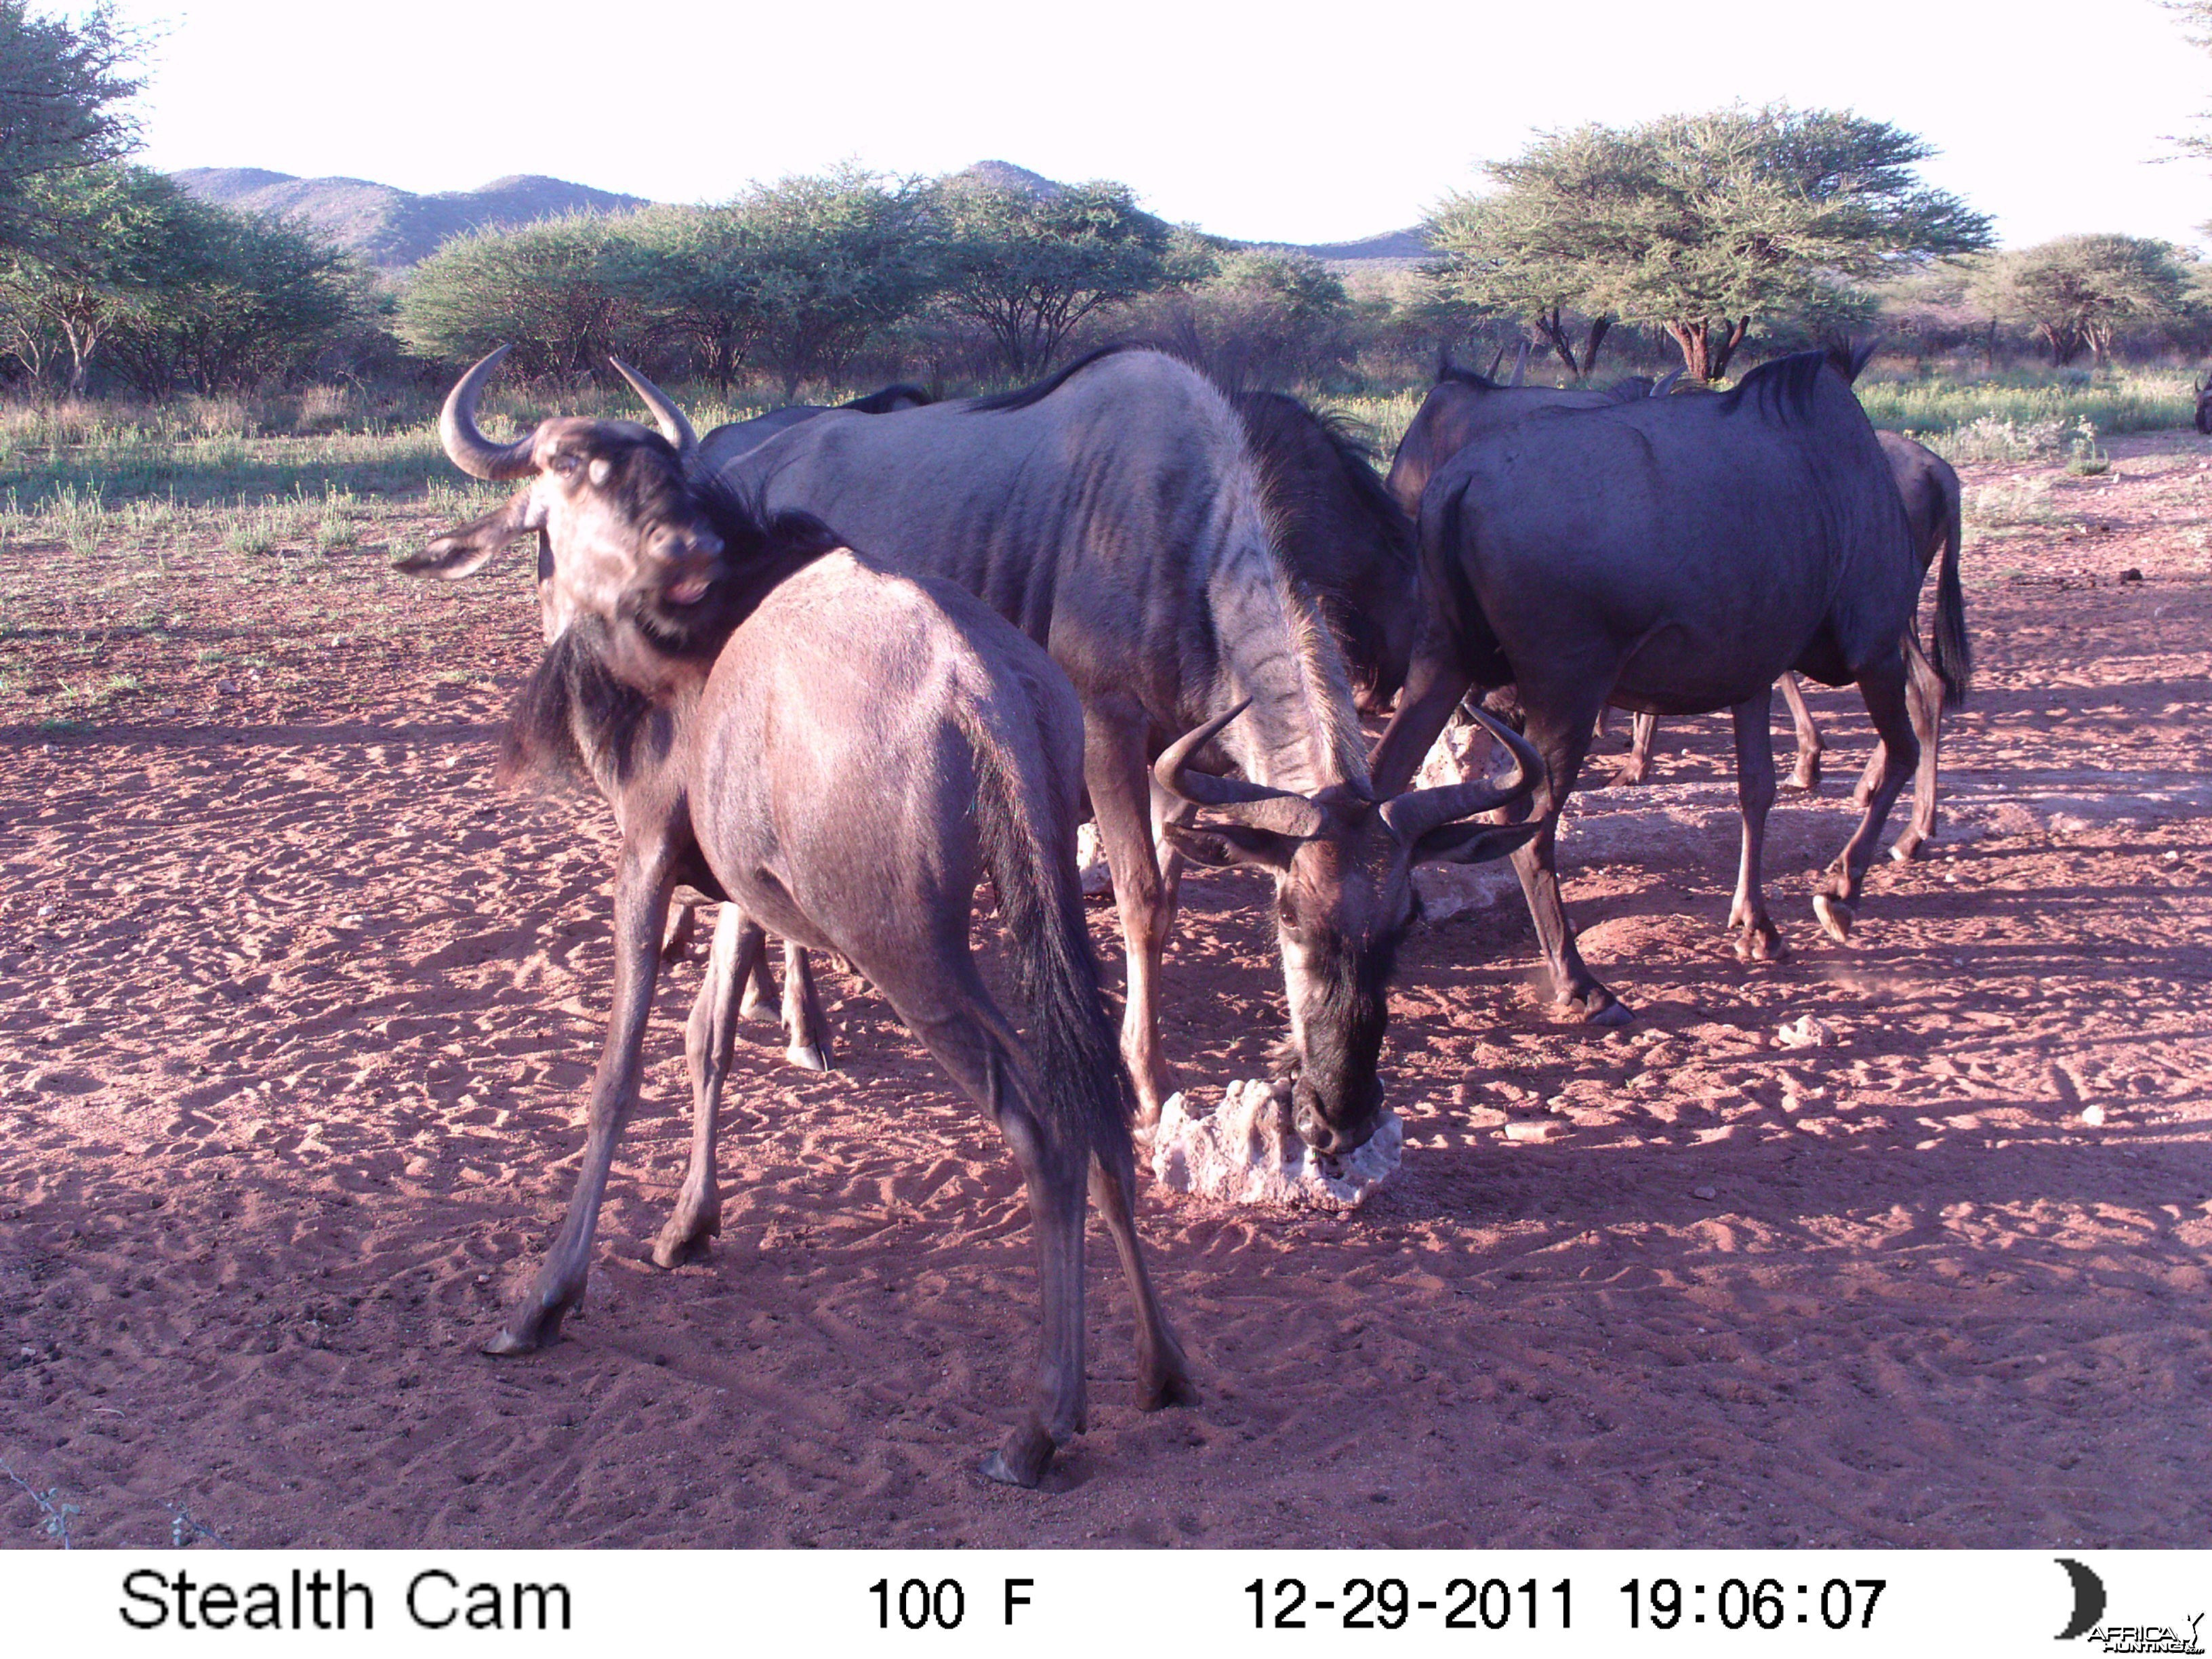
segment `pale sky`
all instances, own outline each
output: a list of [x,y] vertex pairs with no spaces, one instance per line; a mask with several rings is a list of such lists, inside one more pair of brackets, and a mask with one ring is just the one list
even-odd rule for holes
[[2212,64],[2154,0],[1854,0],[1845,8],[1750,0],[1571,0],[1571,3],[1220,4],[1204,0],[1120,0],[1115,3],[792,3],[434,0],[124,0],[126,18],[163,27],[144,111],[150,166],[258,167],[304,176],[348,174],[419,191],[471,188],[507,173],[540,173],[660,200],[720,200],[746,185],[850,159],[884,171],[933,174],[995,156],[1062,179],[1120,179],[1160,216],[1240,238],[1307,242],[1350,239],[1409,224],[1446,191],[1474,185],[1480,161],[1512,155],[1539,130],[1771,100],[1855,110],[1923,135],[1942,151],[1923,174],[1996,216],[2001,239],[2015,246],[2073,231],[2122,231],[2194,243],[2212,212],[2212,165],[2154,161],[2212,101]]

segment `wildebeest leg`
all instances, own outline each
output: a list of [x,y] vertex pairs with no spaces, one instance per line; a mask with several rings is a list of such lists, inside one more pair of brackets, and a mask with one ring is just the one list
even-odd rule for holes
[[672,965],[685,959],[696,933],[696,906],[690,903],[674,904],[661,949],[663,963]]
[[1858,682],[1881,743],[1881,770],[1861,822],[1838,856],[1818,883],[1813,906],[1826,931],[1839,943],[1847,942],[1863,879],[1872,861],[1883,823],[1905,781],[1918,763],[1919,750],[1907,706],[1905,653],[1885,653]]
[[1624,1026],[1633,1018],[1630,1011],[1592,974],[1582,958],[1565,914],[1554,861],[1554,848],[1559,817],[1588,749],[1593,713],[1585,702],[1563,709],[1530,710],[1525,735],[1545,759],[1547,776],[1534,794],[1530,811],[1540,825],[1534,836],[1513,854],[1513,862],[1553,976],[1559,1002],[1580,1011],[1586,1021],[1605,1026]]
[[1138,1404],[1143,1411],[1197,1404],[1198,1397],[1182,1350],[1166,1320],[1149,1277],[1133,1223],[1134,1166],[1127,1157],[1103,1155],[1093,1159],[1090,1184],[1091,1196],[1114,1240],[1134,1304],[1137,1323]]
[[1085,779],[1114,887],[1124,939],[1126,981],[1121,1049],[1137,1093],[1139,1121],[1146,1126],[1158,1122],[1164,1101],[1173,1092],[1172,1075],[1159,1050],[1158,1012],[1159,968],[1169,932],[1166,899],[1154,853],[1150,798],[1151,777],[1146,757],[1142,720],[1109,721],[1085,713]]
[[1375,749],[1370,763],[1371,782],[1379,799],[1403,793],[1473,683],[1472,677],[1455,665],[1443,652],[1426,648],[1415,655],[1395,711]]
[[786,1058],[793,1066],[813,1071],[828,1071],[831,1064],[830,1044],[808,952],[801,946],[787,939],[784,947],[784,975],[782,1018],[787,1037]]
[[1613,784],[1621,786],[1640,785],[1647,781],[1650,771],[1657,728],[1657,716],[1638,711],[1632,717],[1630,750],[1626,758],[1609,780]]
[[690,1164],[673,1210],[653,1246],[653,1258],[659,1266],[670,1269],[705,1252],[708,1240],[720,1232],[720,1202],[714,1150],[720,1102],[732,1056],[738,1017],[738,997],[754,963],[764,953],[765,934],[732,904],[724,903],[719,915],[707,970],[686,1027],[686,1052],[693,1097],[693,1134]]
[[595,1224],[617,1143],[636,1099],[643,1038],[650,1010],[672,882],[672,837],[658,824],[640,826],[625,838],[617,864],[614,902],[615,988],[605,1047],[592,1086],[583,1165],[561,1229],[526,1297],[484,1348],[489,1354],[508,1355],[528,1352],[556,1340],[563,1316],[580,1303],[586,1286]]
[[1024,1420],[981,1466],[988,1477],[1011,1484],[1034,1487],[1056,1450],[1085,1428],[1084,1293],[1085,1172],[1091,1158],[1087,1148],[1068,1143],[1068,1132],[1050,1111],[1035,1109],[1024,1096],[1024,1084],[1009,1061],[1007,1043],[975,1012],[989,1002],[971,964],[953,957],[949,948],[936,951],[937,985],[880,983],[878,988],[920,1041],[998,1124],[1023,1171],[1038,1257],[1042,1308],[1041,1352],[1033,1406]]
[[764,950],[755,955],[744,981],[740,1012],[745,1019],[767,1020],[776,1018],[777,991],[767,964],[767,954]]
[[1889,849],[1890,858],[1905,862],[1924,856],[1924,843],[1933,836],[1936,822],[1939,748],[1942,688],[1940,678],[1914,635],[1906,635],[1906,650],[1909,664],[1908,705],[1914,732],[1921,748],[1914,785],[1914,806],[1911,823]]
[[1787,951],[1767,911],[1763,893],[1762,854],[1765,822],[1776,793],[1771,722],[1771,689],[1767,689],[1731,708],[1742,825],[1742,839],[1739,879],[1729,920],[1729,927],[1741,929],[1735,948],[1743,960],[1780,961]]
[[1797,745],[1796,763],[1790,780],[1791,787],[1808,793],[1817,792],[1820,784],[1824,741],[1806,701],[1796,673],[1786,671],[1781,677],[1781,685],[1793,720]]

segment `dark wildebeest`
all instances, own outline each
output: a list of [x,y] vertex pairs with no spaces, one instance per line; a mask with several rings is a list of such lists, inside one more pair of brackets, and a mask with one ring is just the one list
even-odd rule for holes
[[1340,645],[1363,713],[1386,713],[1403,682],[1418,623],[1417,555],[1413,521],[1382,483],[1365,445],[1349,425],[1279,392],[1233,392],[1228,395],[1249,440],[1275,529],[1274,547],[1284,565],[1310,592]]
[[[507,747],[509,765],[588,777],[614,805],[622,836],[615,881],[616,990],[605,1047],[592,1090],[585,1162],[565,1221],[534,1284],[489,1350],[515,1354],[546,1343],[584,1294],[593,1231],[617,1137],[633,1105],[669,897],[679,880],[727,901],[688,1036],[696,1112],[691,1167],[655,1257],[672,1264],[719,1229],[714,1124],[744,964],[736,960],[740,909],[788,940],[845,954],[1005,1134],[1023,1170],[1040,1262],[1043,1346],[1034,1406],[985,1471],[1029,1486],[1084,1421],[1083,1263],[1085,1176],[1113,1234],[1137,1304],[1139,1399],[1148,1408],[1189,1398],[1185,1363],[1148,1282],[1132,1218],[1134,1173],[1127,1085],[1099,994],[1073,859],[1083,739],[1081,709],[1047,655],[952,584],[890,573],[836,545],[818,524],[793,514],[762,522],[719,483],[684,470],[692,430],[650,384],[625,369],[662,426],[558,417],[504,445],[477,431],[473,408],[496,352],[456,385],[441,421],[447,453],[474,477],[527,482],[507,507],[434,540],[405,567],[449,577],[468,574],[518,536],[537,531],[547,653],[518,701]],[[969,951],[972,895],[988,869],[1007,930],[1028,1033],[1020,1036],[988,993]]]
[[2204,382],[2195,388],[2194,425],[2200,433],[2212,436],[2212,376],[2208,376]]
[[[1154,350],[1114,347],[1021,392],[871,416],[828,413],[781,432],[725,472],[772,507],[809,510],[886,564],[953,579],[1047,647],[1073,683],[1085,709],[1085,780],[1120,908],[1128,981],[1122,1042],[1147,1122],[1171,1090],[1158,1036],[1158,968],[1173,913],[1178,855],[1271,870],[1290,1011],[1294,1124],[1308,1144],[1334,1152],[1363,1146],[1380,1119],[1379,1058],[1394,954],[1414,913],[1413,863],[1500,856],[1527,832],[1463,821],[1534,789],[1532,753],[1508,792],[1479,781],[1385,800],[1370,787],[1362,740],[1340,652],[1273,546],[1272,515],[1245,428],[1218,389],[1185,363]],[[1212,748],[1160,775],[1149,763],[1169,743],[1202,726],[1217,732]],[[1155,856],[1156,817],[1166,856]]]
[[865,414],[882,414],[929,404],[933,400],[925,389],[901,382],[836,406],[792,404],[750,418],[714,428],[698,440],[697,466],[707,471],[720,471],[742,455],[787,428],[834,410]]
[[[1924,582],[1929,568],[1936,569],[1940,609],[1946,587],[1957,593],[1962,529],[1961,488],[1956,472],[1942,458],[1910,438],[1883,429],[1876,433],[1904,502]],[[1918,639],[1916,617],[1903,642],[1909,663],[1909,708],[1920,750],[1911,822],[1889,850],[1891,858],[1906,861],[1921,856],[1936,825],[1943,683]],[[1780,682],[1791,711],[1798,744],[1792,785],[1808,791],[1817,787],[1824,743],[1794,674],[1784,674]],[[1617,781],[1640,784],[1648,775],[1658,720],[1653,714],[1635,715],[1631,754]],[[1869,759],[1854,790],[1854,800],[1863,805],[1877,783],[1881,764],[1879,755]],[[1948,603],[1958,609],[1963,602],[1955,597]]]
[[[1413,770],[1470,686],[1515,684],[1547,777],[1534,804],[1540,833],[1514,857],[1559,999],[1601,1024],[1625,1024],[1629,1012],[1583,963],[1565,919],[1553,856],[1556,824],[1605,702],[1667,714],[1731,709],[1745,832],[1731,921],[1746,957],[1773,958],[1783,947],[1765,907],[1760,865],[1765,817],[1775,793],[1769,717],[1773,680],[1789,668],[1833,684],[1857,682],[1883,745],[1883,768],[1862,821],[1815,894],[1815,909],[1831,934],[1844,939],[1881,824],[1918,755],[1906,704],[1903,638],[1919,586],[1919,563],[1883,451],[1848,384],[1817,353],[1765,364],[1723,396],[1659,398],[1533,417],[1455,454],[1429,483],[1419,521],[1428,615],[1401,704],[1374,757],[1377,787],[1398,787]],[[1939,593],[1935,663],[1954,696],[1966,670],[1963,616],[1955,590]]]
[[1447,356],[1439,364],[1436,380],[1398,444],[1386,481],[1387,490],[1409,518],[1419,519],[1423,492],[1434,474],[1470,442],[1492,436],[1543,410],[1591,410],[1668,395],[1681,375],[1678,369],[1656,384],[1645,377],[1630,377],[1605,388],[1528,386],[1518,377],[1505,384],[1477,371],[1456,367]]

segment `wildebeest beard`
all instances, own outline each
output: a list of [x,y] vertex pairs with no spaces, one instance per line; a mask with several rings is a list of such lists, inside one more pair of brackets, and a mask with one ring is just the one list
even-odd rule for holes
[[[1346,1078],[1374,1077],[1389,1016],[1389,990],[1403,929],[1377,938],[1368,949],[1357,954],[1346,949],[1341,937],[1333,933],[1307,945],[1309,998],[1301,1020],[1305,1050],[1302,1054],[1296,1039],[1287,1037],[1276,1051],[1277,1065],[1288,1075],[1303,1078],[1312,1086],[1318,1079],[1337,1090]],[[1333,1095],[1328,1099],[1332,1113],[1341,1113],[1347,1103]]]

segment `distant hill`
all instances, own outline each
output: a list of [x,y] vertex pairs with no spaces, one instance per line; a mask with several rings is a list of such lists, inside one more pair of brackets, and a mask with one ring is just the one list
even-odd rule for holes
[[573,212],[622,212],[646,205],[644,199],[534,174],[502,178],[473,191],[418,194],[367,180],[343,178],[305,179],[256,168],[194,168],[171,175],[189,192],[222,205],[298,221],[319,230],[374,268],[392,272],[415,264],[453,235],[484,228],[511,228]]
[[[257,168],[193,168],[171,175],[193,195],[223,205],[300,221],[323,232],[374,269],[393,272],[414,265],[452,236],[485,228],[511,228],[573,212],[617,213],[647,205],[644,199],[534,174],[500,179],[474,191],[418,194],[370,181],[345,178],[306,179]],[[1391,270],[1412,264],[1429,252],[1417,228],[1405,228],[1346,242],[1310,245],[1267,242],[1230,245],[1279,247],[1310,255],[1341,270]],[[986,158],[949,178],[1049,198],[1067,188],[1064,184],[1004,160]]]

